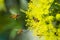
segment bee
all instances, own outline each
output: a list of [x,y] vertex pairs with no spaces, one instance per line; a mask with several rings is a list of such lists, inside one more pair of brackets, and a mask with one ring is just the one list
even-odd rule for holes
[[23,31],[24,30],[20,29],[17,31],[17,34],[21,34]]
[[38,18],[33,17],[33,19],[35,22],[39,22]]
[[18,18],[19,14],[13,14],[9,17],[15,20]]
[[[5,6],[6,6],[6,11],[7,11],[7,13],[10,15],[10,18],[12,18],[16,20],[19,15],[18,13],[19,13],[19,10],[20,10],[20,3],[19,0],[4,0],[5,3]],[[11,14],[11,15],[10,14]]]

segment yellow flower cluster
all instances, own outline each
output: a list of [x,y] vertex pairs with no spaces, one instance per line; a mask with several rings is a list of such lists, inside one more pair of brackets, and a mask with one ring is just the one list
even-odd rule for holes
[[[30,0],[30,2],[28,3],[28,6],[29,8],[28,11],[26,11],[26,18],[28,19],[26,21],[27,21],[27,23],[26,26],[28,26],[28,29],[30,30],[33,31],[34,36],[39,36],[39,37],[42,37],[43,36],[46,38],[44,40],[57,40],[57,39],[60,40],[60,36],[59,37],[57,36],[59,32],[60,33],[60,31],[59,31],[60,29],[56,29],[55,26],[53,24],[55,24],[55,23],[53,23],[55,17],[53,15],[49,15],[50,13],[49,9],[50,9],[51,6],[54,1],[54,0]],[[58,20],[60,19],[60,16],[59,16],[60,14],[58,14],[56,15],[56,18]],[[58,30],[58,33],[57,30]],[[60,35],[60,34],[59,35]]]

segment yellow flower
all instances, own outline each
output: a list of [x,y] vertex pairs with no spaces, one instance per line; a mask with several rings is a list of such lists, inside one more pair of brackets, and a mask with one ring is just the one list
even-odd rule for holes
[[[48,38],[51,40],[52,40],[53,37],[53,40],[54,40],[54,37],[55,37],[54,32],[56,32],[56,30],[52,24],[52,22],[54,20],[54,17],[53,16],[49,16],[49,8],[51,7],[51,5],[53,3],[54,0],[31,0],[30,3],[28,4],[28,7],[29,7],[28,11],[26,12],[26,15],[27,17],[26,18],[28,19],[26,21],[27,22],[27,25],[29,30],[33,31],[33,33],[35,36],[46,36],[47,37],[46,40],[48,40]],[[46,21],[48,21],[49,22],[49,24],[46,24]],[[48,36],[48,35],[50,35]],[[49,37],[50,36],[50,38]],[[52,37],[52,36],[54,36]],[[29,20],[29,21],[28,21]],[[28,25],[29,25],[29,26]],[[51,39],[50,39],[51,38]]]
[[60,14],[56,14],[56,20],[60,21]]

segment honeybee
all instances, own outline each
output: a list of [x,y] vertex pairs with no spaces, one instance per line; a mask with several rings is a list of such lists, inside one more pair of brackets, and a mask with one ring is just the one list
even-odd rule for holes
[[19,15],[17,14],[12,14],[10,17],[16,20]]
[[19,14],[13,10],[10,10],[10,14],[12,15],[9,17],[16,20],[18,18]]
[[23,31],[24,30],[20,29],[17,31],[17,34],[21,34]]
[[33,19],[35,22],[39,22],[38,18],[33,17]]

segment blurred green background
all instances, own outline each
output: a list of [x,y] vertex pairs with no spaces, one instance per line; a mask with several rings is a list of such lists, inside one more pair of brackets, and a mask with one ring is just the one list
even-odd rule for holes
[[[0,0],[0,40],[9,40],[9,36],[11,32],[13,32],[11,31],[15,32],[10,35],[14,36],[17,34],[15,33],[16,31],[17,30],[13,31],[13,29],[25,29],[26,29],[25,24],[26,22],[25,21],[26,17],[25,19],[25,13],[20,10],[21,9],[25,11],[29,8],[28,7],[27,4],[28,6],[28,1],[26,0]],[[15,35],[14,35],[14,34],[15,34]]]

